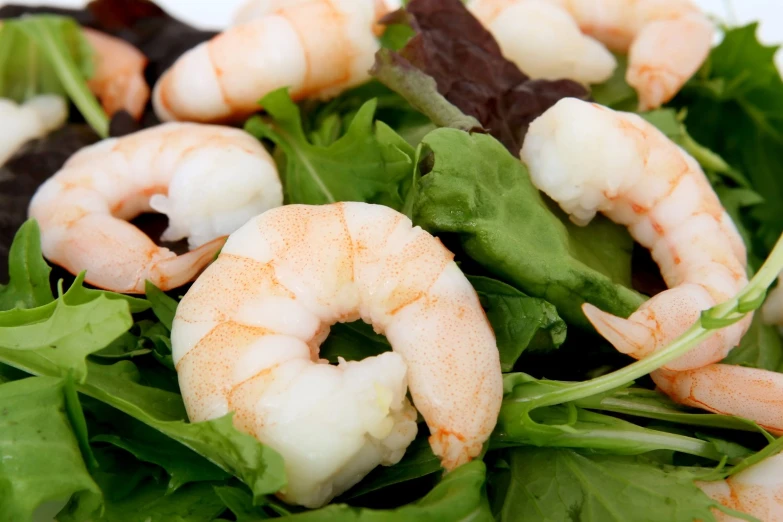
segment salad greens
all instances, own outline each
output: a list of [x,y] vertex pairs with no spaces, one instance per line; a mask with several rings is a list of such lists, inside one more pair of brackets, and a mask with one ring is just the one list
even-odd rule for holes
[[48,93],[62,95],[71,99],[94,130],[102,137],[108,137],[109,119],[85,83],[94,73],[94,58],[92,49],[82,33],[80,26],[69,18],[46,15],[39,15],[4,21],[0,27],[0,96],[22,102],[37,94]]
[[[231,415],[198,424],[188,423],[171,353],[171,325],[183,289],[167,293],[148,283],[144,297],[130,297],[85,287],[83,274],[67,284],[43,261],[38,225],[31,220],[20,227],[8,255],[9,279],[0,292],[0,520],[28,521],[47,501],[67,502],[56,517],[62,521],[193,522],[282,520],[384,522],[475,520],[624,521],[716,520],[716,505],[693,481],[723,479],[782,449],[783,442],[750,421],[683,407],[654,390],[646,374],[684,353],[715,330],[758,308],[783,263],[781,203],[783,199],[783,157],[776,153],[783,138],[783,84],[771,58],[774,51],[755,40],[755,25],[728,30],[703,67],[668,106],[642,115],[697,159],[749,246],[753,280],[736,298],[704,313],[700,321],[666,348],[637,363],[619,355],[592,331],[579,308],[586,301],[618,315],[630,314],[648,297],[633,284],[640,271],[657,271],[639,263],[627,230],[599,217],[586,227],[574,226],[553,203],[535,189],[517,153],[529,123],[563,96],[589,97],[618,109],[635,110],[635,93],[624,81],[624,58],[612,79],[588,90],[572,82],[533,82],[502,57],[496,43],[456,0],[412,0],[406,12],[392,14],[370,82],[326,102],[293,102],[283,88],[261,99],[265,114],[249,118],[244,128],[270,147],[283,178],[286,203],[322,204],[337,201],[362,201],[395,207],[445,243],[475,289],[496,335],[504,377],[504,397],[497,426],[482,457],[445,475],[429,445],[425,425],[398,465],[377,468],[329,506],[311,511],[284,504],[272,495],[287,484],[281,455],[233,427]],[[66,18],[34,17],[5,23],[0,31],[0,94],[21,99],[40,90],[67,93],[77,103],[92,62],[76,25]],[[387,340],[362,321],[335,325],[321,348],[322,358],[356,360],[391,349]],[[762,323],[757,313],[747,335],[725,362],[778,371],[783,367],[783,341],[777,330]],[[8,54],[8,45],[21,40],[39,61]],[[128,13],[121,23],[137,29],[143,24]],[[478,62],[492,74],[471,74]],[[432,14],[446,12],[453,24]]]

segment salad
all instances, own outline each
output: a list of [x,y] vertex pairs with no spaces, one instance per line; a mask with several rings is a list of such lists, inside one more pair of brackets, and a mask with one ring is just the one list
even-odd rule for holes
[[236,14],[236,24],[220,34],[190,28],[147,0],[93,0],[83,11],[10,5],[0,8],[0,269],[9,278],[0,287],[0,520],[250,522],[265,519],[387,521],[783,521],[783,337],[783,291],[774,286],[783,267],[782,80],[773,59],[776,50],[756,40],[756,26],[718,27],[686,0],[626,3],[521,0],[251,0]]

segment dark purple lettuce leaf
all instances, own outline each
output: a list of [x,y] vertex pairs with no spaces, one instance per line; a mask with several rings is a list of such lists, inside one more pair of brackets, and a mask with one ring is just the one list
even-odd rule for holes
[[8,273],[8,252],[14,236],[17,231],[27,218],[27,208],[32,197],[39,186],[60,168],[73,153],[83,147],[98,141],[99,137],[88,125],[69,124],[45,137],[28,143],[0,168],[0,281],[5,281]]
[[[417,108],[432,118],[434,122],[445,126],[443,120],[458,120],[452,115],[443,117],[442,104],[434,93],[421,92],[427,82],[409,80],[423,72],[434,79],[438,93],[465,114],[478,120],[487,132],[499,140],[515,155],[519,152],[530,122],[564,97],[589,98],[589,93],[581,84],[568,80],[532,80],[508,60],[503,57],[499,46],[492,36],[459,0],[412,0],[406,7],[407,21],[417,34],[397,54],[387,50],[379,52],[373,74],[382,82],[402,95]],[[386,22],[398,24],[406,18],[405,14],[398,12],[387,17]]]

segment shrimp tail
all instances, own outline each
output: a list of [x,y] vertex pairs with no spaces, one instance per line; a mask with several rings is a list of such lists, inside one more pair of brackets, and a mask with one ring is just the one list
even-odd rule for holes
[[[160,288],[177,288],[193,280],[217,255],[225,243],[226,238],[222,237],[213,240],[199,247],[184,254],[174,257],[167,257],[156,261],[149,271],[149,280]],[[145,289],[140,287],[144,283],[140,281],[135,290],[142,293]]]
[[585,315],[598,332],[620,352],[637,358],[647,352],[646,348],[653,343],[655,336],[653,331],[648,327],[632,320],[618,317],[603,311],[591,304],[586,303],[581,307]]

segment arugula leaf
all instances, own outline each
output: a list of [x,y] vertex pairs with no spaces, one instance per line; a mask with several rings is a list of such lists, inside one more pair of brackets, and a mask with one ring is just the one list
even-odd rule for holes
[[756,313],[749,329],[740,341],[740,345],[734,348],[722,362],[726,364],[743,365],[777,372],[783,370],[783,341],[774,326],[764,324],[760,314]]
[[236,518],[236,522],[255,522],[259,520],[269,518],[264,510],[260,507],[253,505],[252,496],[242,489],[236,487],[226,486],[215,486],[214,491],[224,504],[229,508]]
[[320,509],[281,518],[299,522],[328,521],[387,522],[453,520],[469,520],[477,522],[489,522],[493,520],[484,488],[486,476],[486,467],[482,461],[474,461],[460,467],[444,476],[440,483],[419,501],[394,510],[378,510],[354,508],[343,504],[333,504]]
[[427,436],[420,434],[406,450],[402,460],[394,466],[381,466],[374,469],[358,484],[341,497],[344,500],[356,498],[382,489],[392,485],[408,481],[436,473],[442,470],[439,458],[433,453]]
[[227,473],[191,450],[169,438],[164,436],[159,432],[127,417],[123,419],[116,415],[112,419],[113,431],[118,434],[103,434],[92,437],[92,441],[108,443],[131,453],[139,460],[159,465],[169,474],[168,488],[171,493],[184,485],[192,482],[224,480],[230,477]]
[[[168,491],[165,484],[159,484],[152,480],[147,480],[138,486],[129,494],[115,500],[107,499],[103,516],[97,519],[96,522],[211,522],[225,510],[225,505],[214,491],[211,485],[204,483],[197,483],[185,486],[173,492]],[[85,520],[72,513],[60,514],[59,521],[64,522],[80,522]]]
[[327,338],[321,346],[320,351],[320,357],[327,359],[332,363],[336,363],[339,357],[349,360],[359,360],[386,352],[392,349],[385,336],[375,333],[371,325],[360,320],[350,323],[338,323],[333,325]]
[[166,328],[170,333],[178,303],[149,281],[146,281],[145,291],[147,300],[150,302],[153,313]]
[[382,122],[372,123],[377,102],[372,100],[364,104],[353,119],[345,135],[327,146],[313,145],[307,138],[303,130],[299,108],[292,102],[285,89],[279,89],[265,96],[260,102],[273,119],[266,121],[258,116],[252,118],[245,124],[245,130],[257,137],[272,140],[286,156],[286,163],[279,168],[285,184],[286,203],[322,204],[344,201],[357,201],[382,204],[397,209],[401,208],[413,167],[412,161],[413,151],[408,143]]
[[26,310],[17,309],[0,313],[0,361],[37,375],[63,376],[72,371],[77,380],[84,381],[87,371],[84,357],[101,349],[130,328],[132,321],[127,301],[122,299],[109,299],[104,293],[90,300],[86,299],[82,285],[83,276],[79,276],[69,290],[56,301],[43,306]]
[[214,420],[192,424],[185,422],[187,418],[181,398],[178,394],[143,385],[138,382],[140,377],[136,366],[129,361],[122,361],[110,366],[105,366],[89,363],[88,380],[80,387],[80,391],[129,415],[191,449],[223,469],[238,477],[250,487],[257,499],[266,494],[275,492],[285,485],[285,479],[282,458],[273,450],[259,443],[254,437],[240,432],[234,428],[230,414]]
[[93,73],[93,63],[92,49],[85,39],[78,24],[69,18],[49,15],[35,15],[17,19],[5,20],[0,28],[0,96],[10,98],[20,102],[40,93],[67,94],[88,122],[101,137],[108,137],[109,119],[88,87],[86,82]]
[[[631,240],[623,228],[603,220],[595,220],[580,236],[569,235],[567,227],[550,211],[519,160],[508,153],[499,142],[486,135],[472,135],[451,129],[438,129],[425,137],[423,143],[433,154],[432,170],[417,181],[417,196],[413,207],[414,223],[435,234],[456,234],[466,253],[486,270],[531,296],[542,298],[556,306],[559,314],[571,324],[585,328],[590,328],[580,308],[582,303],[589,302],[616,315],[627,316],[645,300],[632,290],[613,279],[619,274],[629,273]],[[592,234],[588,231],[600,229],[600,233]]]
[[553,522],[578,520],[584,522],[657,522],[662,520],[681,521],[700,520],[706,522],[717,520],[711,510],[716,503],[694,485],[694,480],[700,478],[698,470],[661,465],[639,457],[623,457],[604,455],[588,455],[565,449],[531,448],[518,448],[508,451],[510,478],[499,518],[503,522],[530,520]]
[[566,324],[557,314],[555,307],[543,299],[529,297],[515,288],[500,281],[485,277],[469,276],[469,280],[478,294],[482,305],[494,330],[501,361],[501,367],[504,372],[510,371],[521,354],[527,349],[537,351],[554,349],[562,344],[566,336]]
[[16,308],[32,308],[50,303],[54,300],[49,280],[50,268],[43,259],[40,242],[40,231],[36,220],[29,220],[20,227],[15,236],[9,252],[9,285],[0,285],[0,312]]
[[750,213],[755,222],[752,227],[758,256],[763,258],[783,231],[783,215],[778,211],[783,200],[783,181],[779,174],[783,168],[783,159],[779,153],[783,140],[783,82],[774,62],[775,47],[763,46],[756,38],[757,23],[726,31],[723,40],[712,52],[703,67],[674,101],[677,106],[687,108],[686,124],[698,141],[718,153],[747,176],[756,192],[764,197],[764,202],[753,207]]
[[70,509],[84,521],[101,508],[102,494],[86,468],[67,413],[63,379],[51,377],[31,377],[0,385],[0,457],[0,519],[12,521],[31,521],[36,508],[44,502],[71,499]]

